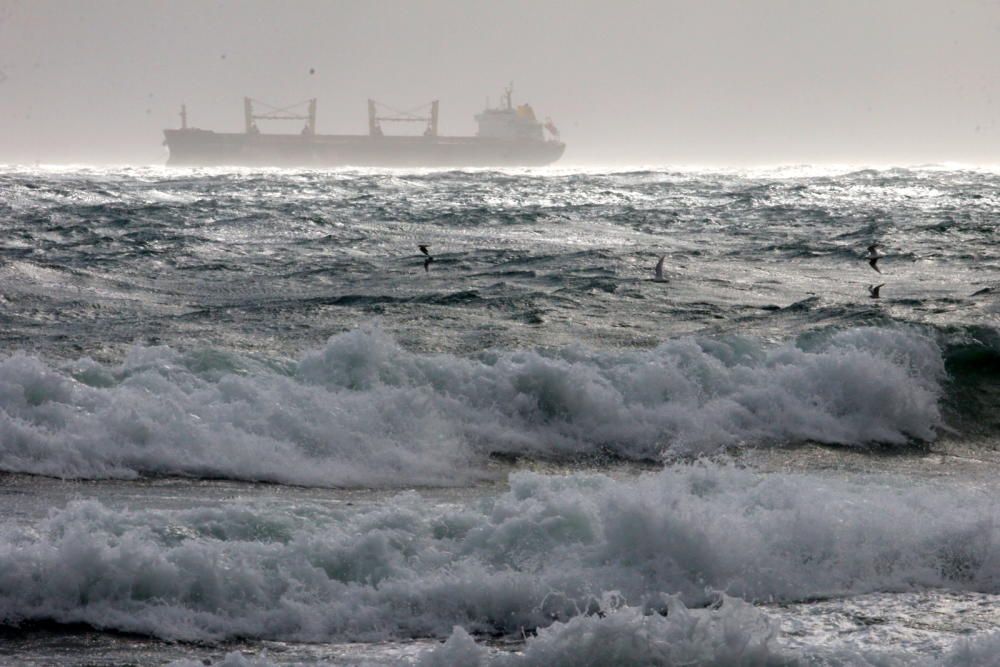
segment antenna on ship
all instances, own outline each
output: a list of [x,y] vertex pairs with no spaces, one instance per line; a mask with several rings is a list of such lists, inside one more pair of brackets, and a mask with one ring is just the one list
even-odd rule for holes
[[504,98],[506,102],[506,110],[512,110],[512,97],[513,83],[512,80],[505,89],[504,94]]
[[187,127],[187,117],[186,104],[182,103],[181,108],[180,114],[181,122],[181,129],[186,131]]

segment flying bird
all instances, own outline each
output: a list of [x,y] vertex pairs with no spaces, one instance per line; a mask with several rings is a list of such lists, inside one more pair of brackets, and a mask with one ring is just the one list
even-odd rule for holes
[[663,268],[666,255],[662,255],[657,263],[655,267],[654,281],[659,282],[664,282],[665,280],[663,273]]
[[417,246],[421,252],[426,256],[423,266],[424,266],[425,272],[429,272],[429,268],[430,264],[434,262],[434,258],[430,254],[428,250],[428,245],[424,244],[421,244]]
[[869,284],[868,289],[870,296],[870,298],[875,299],[880,299],[880,293],[879,295],[880,288],[884,286],[884,283],[876,286],[870,285]]
[[881,245],[877,240],[867,247],[867,254],[865,258],[868,260],[869,266],[877,272],[881,274],[882,273],[877,264],[878,260],[885,255],[877,249]]

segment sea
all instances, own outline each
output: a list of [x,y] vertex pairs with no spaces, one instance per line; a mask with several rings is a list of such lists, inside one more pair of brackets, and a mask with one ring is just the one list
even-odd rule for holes
[[480,170],[308,170],[74,166],[0,167],[0,665],[269,667],[279,665],[550,666],[623,665],[1000,665],[1000,169],[949,165],[874,168],[796,165],[753,169],[649,167]]

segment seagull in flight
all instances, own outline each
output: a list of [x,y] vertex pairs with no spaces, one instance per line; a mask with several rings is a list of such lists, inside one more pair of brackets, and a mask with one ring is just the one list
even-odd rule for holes
[[879,295],[880,288],[884,286],[884,283],[876,286],[870,285],[869,284],[868,289],[870,296],[870,298],[875,299],[880,299],[880,293]]
[[429,265],[435,261],[428,251],[428,245],[424,244],[420,244],[418,247],[422,254],[426,256],[423,266],[424,266],[425,272],[429,272]]
[[663,274],[663,268],[666,255],[662,255],[656,265],[654,271],[654,281],[659,282],[665,282],[666,280]]
[[878,248],[881,244],[877,241],[868,246],[867,250],[868,254],[864,259],[868,259],[869,266],[880,274],[882,273],[877,264],[878,260],[885,255],[878,250]]

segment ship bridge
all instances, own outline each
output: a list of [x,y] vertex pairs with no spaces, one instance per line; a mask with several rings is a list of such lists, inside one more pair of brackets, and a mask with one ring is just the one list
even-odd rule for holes
[[544,141],[543,124],[536,119],[533,109],[529,104],[522,104],[514,107],[512,103],[512,86],[508,86],[504,91],[501,106],[496,108],[489,108],[488,103],[486,109],[475,117],[479,127],[477,137],[496,139]]

